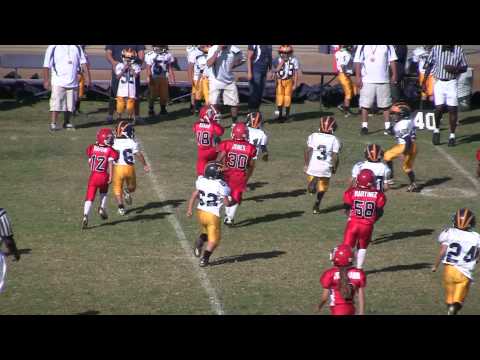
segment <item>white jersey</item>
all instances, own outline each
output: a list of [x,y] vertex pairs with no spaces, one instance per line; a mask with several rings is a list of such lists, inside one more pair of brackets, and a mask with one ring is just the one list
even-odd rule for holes
[[209,69],[207,65],[207,54],[202,52],[200,52],[200,54],[196,56],[194,66],[194,72],[193,79],[196,81],[200,79],[202,77],[207,77],[208,79],[209,73]]
[[319,177],[332,177],[331,168],[333,167],[332,158],[332,153],[339,153],[341,146],[340,142],[334,135],[316,132],[310,135],[307,140],[307,146],[313,149],[307,172],[308,175]]
[[174,57],[170,53],[166,52],[167,53],[158,54],[153,51],[149,51],[145,56],[145,63],[150,67],[151,73],[153,78],[168,78],[168,72],[171,65],[174,61]]
[[[353,58],[351,54],[345,49],[343,49],[336,52],[335,51],[335,56],[337,68],[338,72],[341,73],[349,74],[349,75],[353,74]],[[346,71],[344,71],[342,67],[344,67]]]
[[472,279],[472,273],[475,267],[480,249],[480,236],[477,232],[460,230],[455,228],[448,228],[440,233],[438,240],[441,244],[449,246],[442,263],[455,266],[457,269],[470,279]]
[[113,149],[119,152],[119,157],[115,164],[116,165],[135,165],[135,159],[134,155],[138,153],[139,151],[138,143],[132,139],[126,138],[118,138],[114,140]]
[[409,141],[413,142],[416,138],[416,134],[415,127],[413,119],[403,119],[395,123],[393,130],[394,137],[395,137],[398,144],[405,144]]
[[[294,74],[294,72],[299,70],[299,62],[297,58],[296,57],[292,57],[285,61],[284,61],[283,65],[279,71],[276,74],[278,78],[279,79],[283,80],[292,78]],[[274,64],[278,65],[280,58],[277,58],[276,63]]]
[[212,179],[208,179],[202,176],[199,176],[196,181],[196,188],[199,192],[199,200],[198,204],[197,209],[213,214],[218,217],[220,217],[220,210],[223,204],[223,199],[230,195],[230,189],[226,183],[222,180],[218,179],[214,180]]
[[424,74],[425,72],[425,64],[429,56],[429,54],[424,47],[419,47],[415,49],[414,48],[412,59],[412,61],[418,64],[418,70],[420,74]]
[[381,162],[371,162],[366,160],[366,161],[357,162],[352,169],[352,178],[356,179],[361,170],[368,169],[372,171],[375,175],[376,183],[377,190],[382,191],[384,190],[384,184],[386,180],[390,178],[391,172],[389,168],[385,163]]
[[[136,77],[141,71],[141,67],[137,64],[132,64],[129,71],[122,75],[122,76],[119,80],[118,88],[117,93],[117,97],[121,97],[136,98]],[[125,66],[126,65],[122,63],[116,64],[115,73],[117,76],[121,74]]]
[[264,131],[260,129],[249,127],[248,126],[249,134],[249,142],[257,148],[257,154],[253,159],[253,160],[257,160],[258,156],[261,154],[262,150],[262,146],[266,146],[268,142],[268,137]]

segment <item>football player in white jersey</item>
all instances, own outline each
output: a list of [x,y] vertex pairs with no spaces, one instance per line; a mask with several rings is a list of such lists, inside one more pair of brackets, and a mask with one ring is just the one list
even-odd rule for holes
[[320,118],[320,125],[319,132],[312,133],[307,140],[307,147],[304,154],[304,162],[305,160],[304,171],[307,176],[307,180],[308,184],[307,189],[311,194],[316,194],[316,199],[313,208],[313,214],[320,214],[319,207],[323,197],[328,189],[330,177],[335,174],[339,161],[338,154],[341,148],[341,144],[337,137],[332,134],[336,128],[336,122],[333,116],[328,116]]
[[[199,176],[196,181],[196,190],[194,190],[188,204],[187,216],[192,217],[194,204],[198,199],[197,213],[197,219],[201,228],[201,233],[194,246],[194,255],[200,258],[200,267],[208,266],[210,257],[219,244],[221,237],[221,231],[220,210],[223,205],[228,206],[233,205],[233,201],[230,195],[230,189],[226,183],[222,180],[222,172],[221,165],[215,162],[211,162],[206,165],[204,176]],[[202,254],[203,247],[206,241],[206,247]]]
[[202,105],[202,99],[208,107],[209,103],[209,75],[210,69],[207,65],[207,56],[210,45],[199,45],[198,49],[200,50],[200,53],[196,53],[195,61],[193,71],[193,91],[195,95],[195,113],[199,112]]
[[[113,147],[119,154],[118,160],[114,163],[113,172],[112,188],[118,205],[118,212],[121,216],[125,215],[125,211],[124,200],[127,205],[132,205],[132,194],[136,189],[135,156],[141,161],[145,172],[149,172],[150,169],[146,162],[142,152],[139,149],[138,143],[135,140],[134,129],[132,125],[125,121],[121,121],[116,127],[115,138]],[[124,183],[126,183],[126,189],[123,188]]]
[[384,160],[389,168],[391,173],[391,178],[388,182],[390,186],[394,183],[393,160],[396,158],[403,156],[403,164],[402,168],[410,180],[410,184],[407,189],[408,192],[418,192],[419,190],[415,180],[415,174],[413,170],[413,165],[417,154],[416,135],[414,121],[411,115],[411,110],[407,103],[400,102],[392,105],[390,112],[395,122],[394,126],[391,129],[392,135],[395,137],[397,144],[386,151],[384,155]]
[[388,166],[383,162],[383,150],[380,145],[374,144],[368,144],[366,147],[364,152],[366,161],[358,162],[353,166],[352,173],[351,185],[354,186],[356,182],[356,179],[361,170],[365,169],[369,169],[373,172],[375,176],[376,186],[377,190],[384,192],[384,191],[388,190],[388,186],[387,181],[390,177],[390,170]]
[[254,112],[247,115],[247,125],[249,133],[249,142],[257,148],[257,155],[252,159],[254,160],[252,168],[250,178],[253,173],[255,166],[255,162],[261,154],[261,159],[264,161],[268,161],[269,156],[267,147],[268,141],[268,136],[263,129],[263,115],[259,112]]
[[169,83],[175,84],[175,76],[172,64],[174,63],[175,59],[172,54],[168,51],[168,45],[152,45],[152,50],[145,54],[145,62],[147,66],[147,81],[149,85],[149,116],[155,116],[154,107],[155,98],[159,98],[161,109],[160,114],[164,115],[168,114],[166,108],[169,98]]
[[[417,63],[417,69],[419,77],[418,81],[419,81],[420,86],[423,82],[425,73],[425,65],[428,58],[433,45],[424,45],[414,49],[412,58],[412,62]],[[434,81],[433,74],[429,74],[428,78],[426,82],[426,92],[422,91],[421,96],[421,100],[424,101],[428,99],[433,102],[433,91]]]
[[195,89],[194,72],[195,64],[197,56],[200,56],[204,53],[199,49],[199,45],[189,45],[186,50],[187,54],[187,63],[188,61],[187,75],[188,81],[190,81],[192,87],[191,98],[191,110],[192,114],[198,113],[200,111],[195,108]]
[[122,50],[122,63],[118,63],[115,68],[115,73],[119,82],[116,96],[116,111],[120,119],[125,110],[127,111],[128,117],[131,120],[135,123],[135,104],[139,94],[136,94],[136,77],[141,71],[141,67],[135,62],[137,58],[137,52],[130,48]]
[[447,310],[447,315],[455,315],[462,307],[468,293],[470,285],[473,280],[472,273],[474,269],[480,253],[480,234],[472,230],[475,225],[475,216],[471,210],[466,208],[462,208],[457,210],[453,217],[453,226],[442,231],[438,237],[438,241],[441,245],[440,251],[433,267],[431,271],[435,272],[441,261],[444,265],[443,283],[445,291]]

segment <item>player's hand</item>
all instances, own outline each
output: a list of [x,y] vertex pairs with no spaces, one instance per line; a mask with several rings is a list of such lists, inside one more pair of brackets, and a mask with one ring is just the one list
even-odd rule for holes
[[248,71],[247,76],[248,81],[252,80],[253,76],[253,75],[250,71],[249,73]]
[[458,72],[458,68],[456,66],[450,65],[445,65],[444,67],[446,71],[452,73],[456,73]]
[[432,266],[431,270],[432,272],[436,272],[437,268],[437,266],[433,265],[435,266]]
[[316,306],[316,310],[317,312],[321,312],[322,311],[322,307],[321,304],[317,304]]
[[144,167],[143,167],[145,172],[147,173],[150,172],[150,167],[148,165],[144,165]]
[[113,178],[109,177],[108,182],[108,184],[111,184],[112,183],[112,179]]
[[193,213],[192,214],[192,209],[188,209],[187,212],[187,217],[192,217]]

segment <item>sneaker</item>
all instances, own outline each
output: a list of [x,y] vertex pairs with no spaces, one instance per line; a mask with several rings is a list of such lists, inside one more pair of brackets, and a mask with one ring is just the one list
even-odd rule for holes
[[113,115],[108,115],[106,119],[107,124],[113,124],[114,122]]
[[313,214],[320,214],[320,212],[319,205],[314,205],[313,208]]
[[105,209],[100,207],[98,208],[98,212],[99,216],[103,219],[101,220],[106,220],[108,219],[108,215]]
[[230,217],[225,217],[224,220],[224,224],[228,226],[233,226],[234,222],[234,220],[229,218]]
[[416,183],[413,183],[409,185],[407,189],[407,192],[419,192],[418,185],[417,187]]
[[162,108],[160,112],[160,115],[168,115],[168,110],[167,112],[166,108]]
[[345,108],[344,108],[343,104],[341,104],[337,106],[337,109],[341,111],[342,113],[346,114]]
[[209,265],[209,260],[207,258],[203,257],[200,259],[199,266],[201,267],[205,267]]
[[125,216],[126,212],[124,208],[118,208],[118,214],[121,216]]
[[435,131],[432,136],[432,144],[435,145],[440,145],[440,134],[439,132],[435,133]]
[[387,181],[386,179],[386,184],[390,186],[395,184],[395,180],[393,179],[388,179]]
[[450,138],[448,142],[448,147],[454,147],[456,145],[456,141],[455,138]]
[[49,128],[50,131],[53,132],[60,130],[55,123],[50,123]]
[[362,127],[360,133],[362,135],[367,135],[368,133],[368,128],[366,127]]
[[73,124],[69,122],[68,123],[64,123],[63,125],[63,129],[64,128],[68,130],[75,130],[75,128]]
[[129,190],[124,189],[124,199],[126,204],[128,205],[132,205],[133,200],[131,194],[127,191]]
[[88,217],[86,216],[84,216],[82,222],[82,230],[86,229],[88,225]]

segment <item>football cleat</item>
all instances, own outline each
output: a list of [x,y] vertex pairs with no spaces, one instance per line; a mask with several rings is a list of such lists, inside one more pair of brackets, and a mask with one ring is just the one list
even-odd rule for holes
[[448,142],[448,147],[454,147],[456,144],[455,138],[450,138]]
[[228,226],[233,226],[234,224],[234,220],[230,218],[227,215],[224,219],[224,224]]
[[440,145],[440,134],[438,131],[437,133],[433,133],[432,138],[432,144],[435,145]]
[[60,130],[55,123],[51,123],[49,126],[49,130],[52,132],[54,132]]
[[124,192],[124,199],[126,204],[128,205],[132,205],[133,201],[132,195],[130,193],[127,189],[124,189],[123,194]]
[[98,213],[102,219],[102,220],[106,220],[108,219],[108,215],[105,209],[104,209],[100,207],[98,209]]
[[315,204],[313,207],[313,214],[320,214],[320,212],[319,205]]
[[205,237],[199,236],[196,241],[195,243],[194,254],[195,257],[200,257],[203,249],[203,246],[205,242]]
[[419,192],[419,189],[416,183],[414,183],[410,184],[407,188],[407,192]]
[[360,131],[360,134],[363,135],[367,135],[368,133],[368,128],[366,127],[362,127]]
[[124,208],[118,208],[118,214],[121,216],[125,216],[126,212]]
[[68,123],[64,123],[63,125],[63,129],[64,128],[68,130],[75,130],[75,128],[73,124],[69,122]]
[[82,230],[86,229],[88,225],[88,217],[86,216],[84,216],[82,222]]
[[209,265],[209,259],[205,257],[203,257],[200,259],[199,266],[201,267],[205,267]]

